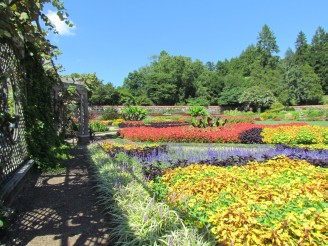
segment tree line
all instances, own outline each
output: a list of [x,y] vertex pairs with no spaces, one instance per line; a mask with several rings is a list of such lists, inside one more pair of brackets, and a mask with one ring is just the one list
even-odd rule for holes
[[328,34],[322,27],[318,27],[310,43],[308,42],[305,33],[300,31],[296,39],[294,52],[290,47],[286,52],[284,58],[277,56],[280,51],[274,35],[268,25],[264,25],[257,38],[257,43],[250,45],[237,57],[215,63],[210,61],[205,63],[199,60],[194,61],[189,57],[181,56],[173,56],[164,51],[157,56],[153,56],[151,63],[129,73],[122,86],[115,88],[111,83],[105,84],[98,80],[97,84],[93,89],[89,99],[92,105],[201,105],[205,106],[212,105],[228,105],[256,110],[260,108],[264,109],[274,102],[279,102],[286,106],[297,105],[322,104],[324,100],[323,95],[328,94]]

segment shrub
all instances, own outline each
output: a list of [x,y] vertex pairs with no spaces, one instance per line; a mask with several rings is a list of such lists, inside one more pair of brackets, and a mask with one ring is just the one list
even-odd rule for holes
[[312,117],[320,117],[325,115],[325,114],[324,110],[320,109],[315,109],[311,108],[313,109],[304,110],[305,116]]
[[262,128],[260,128],[256,127],[256,128],[249,129],[244,131],[239,134],[239,138],[241,143],[250,144],[259,144],[263,143],[261,134],[262,132]]
[[249,115],[250,116],[245,115],[235,116],[225,116],[225,115],[220,118],[223,120],[227,120],[227,123],[253,123],[254,121],[253,116]]
[[255,114],[254,112],[250,111],[245,112],[237,110],[237,109],[233,110],[226,110],[223,112],[224,116],[254,116]]
[[276,103],[271,104],[269,112],[279,112],[285,109],[285,106],[279,102],[274,102]]
[[266,112],[261,113],[260,116],[261,119],[273,119],[277,117],[278,117],[278,113],[266,111]]
[[122,111],[123,119],[125,120],[136,121],[140,121],[146,118],[147,114],[147,110],[143,108],[137,107],[127,107],[129,108],[124,108]]
[[188,111],[188,112],[192,117],[203,116],[209,116],[209,112],[202,106],[195,106],[191,107]]
[[113,107],[110,107],[106,108],[103,112],[103,117],[102,115],[103,120],[113,120],[118,118],[119,116],[119,114],[117,110]]
[[108,124],[104,124],[103,122],[97,121],[91,121],[93,122],[89,122],[89,128],[93,129],[92,130],[92,131],[97,132],[104,132],[108,130]]
[[284,119],[287,120],[295,120],[296,119],[294,115],[290,112],[289,112],[285,114]]

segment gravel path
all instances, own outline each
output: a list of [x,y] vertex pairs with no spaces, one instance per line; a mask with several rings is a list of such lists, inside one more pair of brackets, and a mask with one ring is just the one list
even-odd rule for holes
[[14,245],[51,246],[59,245],[63,246],[74,245],[78,246],[85,245],[110,245],[109,240],[108,226],[96,200],[96,193],[94,188],[94,184],[90,178],[89,165],[87,155],[87,151],[85,146],[76,146],[72,152],[73,158],[69,159],[66,171],[59,174],[33,174],[15,200],[12,206],[17,212],[17,217],[13,227],[12,238],[3,245]]

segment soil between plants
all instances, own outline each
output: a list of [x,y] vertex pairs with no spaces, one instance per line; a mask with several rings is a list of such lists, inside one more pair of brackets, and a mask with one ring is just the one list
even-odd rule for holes
[[11,206],[16,212],[10,233],[5,242],[0,242],[0,245],[12,245],[51,246],[56,245],[67,246],[74,245],[78,246],[85,245],[111,245],[110,240],[109,224],[103,213],[101,208],[97,202],[97,195],[95,187],[95,183],[92,178],[86,146],[81,146],[77,145],[69,152],[73,157],[67,160],[67,165],[66,170],[58,174],[37,173],[37,172],[32,173],[25,185],[16,198]]

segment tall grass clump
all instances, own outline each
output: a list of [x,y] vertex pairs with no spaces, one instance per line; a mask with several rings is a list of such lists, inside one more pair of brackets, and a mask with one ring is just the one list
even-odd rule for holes
[[106,212],[110,217],[112,226],[110,233],[113,239],[113,243],[117,245],[214,245],[214,242],[210,239],[205,240],[205,234],[200,233],[197,229],[185,227],[177,212],[171,209],[164,203],[156,201],[151,191],[153,183],[144,181],[140,163],[135,159],[130,158],[123,153],[118,154],[115,158],[106,154],[99,145],[93,144],[88,147],[94,171],[98,189],[100,195],[99,198]]

